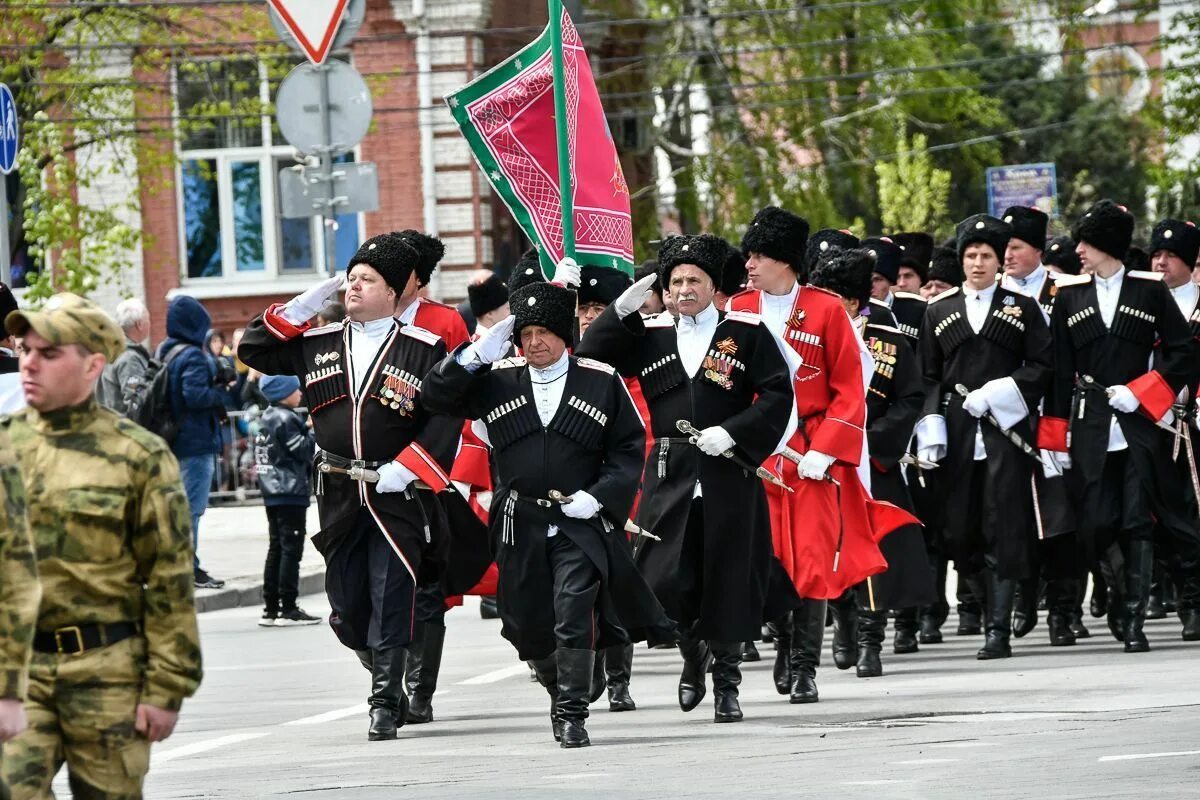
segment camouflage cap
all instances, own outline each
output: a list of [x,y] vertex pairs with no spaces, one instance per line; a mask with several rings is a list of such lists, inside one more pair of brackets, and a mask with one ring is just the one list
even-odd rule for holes
[[125,349],[125,338],[123,332],[112,318],[95,303],[72,293],[61,293],[51,297],[40,311],[20,310],[11,312],[4,320],[5,328],[11,335],[22,336],[32,329],[51,343],[57,345],[78,344],[90,352],[102,354],[111,362]]

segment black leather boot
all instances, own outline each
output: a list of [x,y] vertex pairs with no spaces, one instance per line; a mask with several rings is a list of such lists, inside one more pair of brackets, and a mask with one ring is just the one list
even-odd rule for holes
[[1196,568],[1189,566],[1184,566],[1185,573],[1178,584],[1176,602],[1179,619],[1182,625],[1182,640],[1187,641],[1200,641],[1200,574],[1195,574]]
[[738,698],[738,687],[741,681],[740,667],[742,642],[714,642],[710,643],[713,658],[712,667],[715,712],[713,722],[720,723],[737,722],[743,719]]
[[856,668],[857,677],[861,678],[878,677],[883,675],[880,655],[884,638],[887,616],[885,611],[859,611],[858,629],[859,653]]
[[1153,566],[1152,575],[1152,581],[1148,598],[1145,619],[1165,619],[1168,613],[1165,604],[1165,598],[1167,587],[1166,566],[1160,561],[1156,560]]
[[712,655],[708,644],[702,640],[682,639],[678,646],[684,662],[678,689],[678,699],[681,710],[688,712],[694,709],[703,699],[707,692],[705,675],[711,662]]
[[1069,646],[1076,644],[1076,635],[1071,625],[1078,593],[1077,583],[1074,579],[1060,578],[1047,581],[1046,588],[1049,639],[1052,646]]
[[921,644],[939,644],[943,642],[943,635],[940,629],[942,623],[938,621],[932,610],[928,607],[923,607],[919,620],[918,642]]
[[979,635],[982,631],[982,616],[983,612],[982,603],[986,590],[981,573],[963,576],[962,581],[966,591],[960,593],[960,601],[957,608],[959,617],[959,623],[955,635]]
[[742,644],[740,655],[740,660],[744,662],[756,662],[761,660],[761,656],[754,641],[748,640]]
[[859,613],[854,589],[849,589],[840,597],[828,603],[832,613],[833,623],[832,655],[834,664],[840,670],[845,670],[855,665],[858,658],[859,639],[858,632]]
[[369,699],[370,717],[368,740],[375,741],[395,739],[399,728],[405,724],[407,713],[408,701],[403,689],[404,674],[407,652],[403,646],[372,651],[372,692]]
[[1096,569],[1091,572],[1092,580],[1092,591],[1089,606],[1089,612],[1093,618],[1106,617],[1108,606],[1108,584],[1102,569]]
[[775,637],[776,655],[773,671],[773,678],[777,692],[781,695],[788,695],[790,691],[791,680],[790,665],[790,653],[792,637],[790,614],[781,619],[772,623],[776,629]]
[[[1099,566],[1103,578],[1102,583],[1106,586],[1105,616],[1111,635],[1117,640],[1123,642],[1125,638],[1125,559],[1118,547],[1114,543],[1101,559]],[[1093,605],[1098,590],[1093,590]]]
[[561,740],[562,726],[558,716],[557,702],[558,698],[558,670],[556,653],[552,653],[548,657],[527,662],[531,668],[539,683],[546,689],[550,699],[550,715],[553,739],[557,742]]
[[481,596],[480,603],[480,617],[483,619],[495,619],[499,618],[499,614],[497,600],[496,596]]
[[1149,652],[1150,647],[1143,630],[1152,577],[1153,563],[1153,541],[1139,540],[1130,543],[1126,567],[1127,589],[1124,606],[1125,612],[1124,652]]
[[1181,637],[1183,641],[1200,641],[1200,610],[1193,608],[1180,606],[1178,610],[1178,614],[1182,627]]
[[634,648],[633,644],[611,646],[604,651],[604,660],[610,712],[636,711],[636,705],[629,693],[629,688]]
[[597,700],[604,694],[607,683],[605,668],[605,650],[593,651],[595,655],[593,662],[592,674],[588,694],[588,699],[589,703],[593,703]]
[[558,676],[558,695],[556,707],[561,726],[560,746],[564,748],[588,747],[591,743],[584,725],[588,714],[589,699],[596,655],[592,650],[561,648],[556,649]]
[[[408,723],[417,724],[433,722],[432,699],[436,690],[444,646],[445,627],[434,623],[417,623],[421,631],[419,648],[410,645],[409,657],[410,663],[406,683],[409,693]],[[416,670],[410,664],[416,652],[420,653]]]
[[1000,579],[994,570],[988,569],[986,577],[986,593],[985,608],[987,623],[984,646],[977,652],[977,659],[986,660],[1012,657],[1010,640],[1012,620],[1012,611],[1015,589],[1015,581],[1008,579]]
[[1014,599],[1014,609],[1011,627],[1013,637],[1022,638],[1034,629],[1038,621],[1038,590],[1039,582],[1037,578],[1026,580],[1018,582]]
[[815,676],[822,645],[826,612],[826,601],[805,598],[793,613],[792,642],[790,653],[790,664],[791,680],[789,702],[793,704],[813,703],[820,701]]
[[1091,637],[1090,630],[1084,625],[1082,607],[1077,607],[1071,616],[1070,627],[1077,640]]
[[369,672],[372,672],[372,666],[373,658],[371,650],[356,650],[355,653],[363,667]]
[[905,654],[917,652],[919,648],[917,639],[918,617],[918,608],[910,608],[897,610],[894,622],[893,649],[895,654]]

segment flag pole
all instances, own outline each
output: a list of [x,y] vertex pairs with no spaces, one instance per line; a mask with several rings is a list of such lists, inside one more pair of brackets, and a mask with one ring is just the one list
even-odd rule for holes
[[558,163],[562,218],[563,248],[564,256],[575,258],[575,238],[574,234],[572,180],[570,161],[568,119],[565,86],[565,74],[562,29],[562,17],[565,12],[560,0],[548,0],[548,10],[551,35],[551,48],[553,68],[553,85]]

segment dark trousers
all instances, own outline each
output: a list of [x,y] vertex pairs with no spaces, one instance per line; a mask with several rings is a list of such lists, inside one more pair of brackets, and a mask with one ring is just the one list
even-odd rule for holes
[[295,608],[298,594],[299,567],[302,559],[306,534],[306,521],[307,507],[295,505],[266,506],[269,542],[264,568],[263,596],[267,611],[280,609],[287,611]]
[[416,589],[415,582],[370,513],[364,508],[359,511],[352,529],[331,553],[327,555],[326,589],[332,609],[331,625],[342,643],[354,650],[386,650],[407,645],[412,639]]
[[558,648],[592,650],[596,645],[596,607],[600,590],[600,573],[581,548],[561,532],[546,540],[546,553],[553,579],[553,600],[555,619],[555,640]]

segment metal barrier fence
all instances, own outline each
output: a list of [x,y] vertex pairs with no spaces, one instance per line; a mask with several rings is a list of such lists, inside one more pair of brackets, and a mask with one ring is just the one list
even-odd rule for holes
[[[224,505],[261,502],[255,458],[255,436],[263,410],[254,405],[245,410],[228,412],[228,417],[222,424],[223,450],[218,455],[210,497],[210,505]],[[300,407],[297,411],[307,416],[307,408]]]

